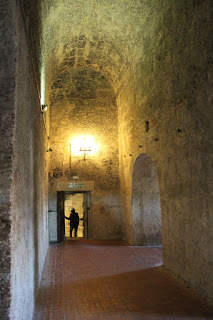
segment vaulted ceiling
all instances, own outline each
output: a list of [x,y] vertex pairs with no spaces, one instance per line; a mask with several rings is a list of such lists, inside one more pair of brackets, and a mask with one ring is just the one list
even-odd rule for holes
[[[134,3],[125,0],[119,1],[73,1],[65,0],[63,1],[46,1],[41,4],[42,38],[41,37],[42,48],[41,46],[42,53],[41,57],[42,67],[41,73],[45,74],[45,80],[50,88],[55,79],[66,69],[71,68],[92,69],[104,75],[112,85],[116,94],[122,84],[122,79],[127,71],[131,72],[132,65],[137,65],[137,61],[141,60],[145,50],[149,50],[150,40],[150,29],[148,37],[146,33],[146,24],[153,25],[153,36],[156,31],[156,23],[159,18],[157,5],[150,6],[150,1],[134,1]],[[150,17],[150,9],[153,13]]]

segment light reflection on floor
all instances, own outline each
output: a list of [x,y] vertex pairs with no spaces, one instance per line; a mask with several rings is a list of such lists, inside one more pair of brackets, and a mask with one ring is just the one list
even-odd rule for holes
[[162,248],[131,247],[119,242],[111,242],[74,240],[67,241],[62,245],[52,245],[49,250],[45,265],[42,281],[37,300],[34,319],[81,319],[85,320],[128,319],[150,319],[154,320],[167,319],[185,319],[190,320],[213,319],[213,309],[208,307],[205,303],[185,288],[161,266],[162,262]]

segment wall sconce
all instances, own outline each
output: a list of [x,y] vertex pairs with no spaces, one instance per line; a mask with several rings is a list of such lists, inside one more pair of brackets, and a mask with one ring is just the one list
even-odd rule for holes
[[84,161],[88,160],[86,158],[86,154],[87,152],[91,152],[90,146],[87,150],[85,146],[85,148],[80,147],[80,150],[79,151],[84,153]]
[[44,112],[48,111],[47,110],[47,105],[43,104],[41,106],[41,113],[44,114]]
[[93,136],[87,135],[80,135],[73,137],[73,139],[69,142],[70,146],[70,158],[71,156],[71,155],[75,157],[82,157],[83,154],[83,161],[89,160],[89,156],[97,156],[97,154],[100,148],[99,144],[95,143],[95,140]]
[[91,149],[88,145],[87,147],[88,139],[84,138],[83,138],[82,145],[84,146],[80,146],[80,150],[79,151],[84,153],[84,161],[86,161],[86,154],[89,152],[91,152]]

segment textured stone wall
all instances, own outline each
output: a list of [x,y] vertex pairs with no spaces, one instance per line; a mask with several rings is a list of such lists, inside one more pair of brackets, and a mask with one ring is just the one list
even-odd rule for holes
[[[95,190],[91,192],[91,207],[89,211],[89,238],[108,239],[113,239],[120,238],[121,232],[120,219],[118,155],[118,140],[117,109],[113,91],[109,83],[101,73],[89,68],[85,69],[79,68],[70,68],[61,73],[53,83],[50,98],[50,144],[52,148],[50,166],[50,179],[51,185],[50,190],[51,196],[49,210],[56,211],[56,183],[64,180],[71,181],[73,176],[78,176],[80,181],[95,180]],[[95,146],[91,145],[91,152],[87,153],[85,162],[83,154],[76,151],[72,142],[79,135],[83,137],[88,135],[93,137],[95,141]]]
[[40,110],[40,103],[29,48],[29,43],[25,31],[23,16],[20,6],[13,5],[13,13],[16,29],[18,50],[17,57],[16,84],[15,104],[16,112],[13,166],[12,200],[11,215],[11,296],[10,319],[31,319],[34,306],[34,299],[36,290],[40,281],[44,261],[48,245],[47,202],[47,165],[45,157],[47,156],[46,150],[47,140],[44,124]]
[[160,196],[159,183],[156,169],[151,159],[145,154],[141,154],[136,160],[134,167],[133,175],[132,180],[132,204],[133,236],[133,245],[144,245],[146,246],[161,245],[161,209]]
[[[187,281],[201,292],[212,297],[212,252],[208,249],[213,245],[212,218],[210,214],[211,175],[212,147],[211,143],[212,127],[210,119],[210,112],[212,104],[212,47],[210,42],[212,31],[212,13],[210,1],[189,0],[143,1],[105,1],[77,1],[46,1],[42,8],[45,24],[43,30],[44,43],[42,59],[46,63],[47,85],[49,89],[59,73],[70,67],[88,67],[101,73],[110,82],[116,95],[116,103],[118,107],[119,131],[120,181],[121,186],[123,238],[133,244],[132,203],[132,176],[135,161],[140,153],[148,154],[154,163],[158,173],[161,198],[162,216],[162,232],[165,266]],[[149,121],[149,131],[147,126]]]
[[1,32],[1,42],[2,46],[0,72],[1,90],[1,159],[0,168],[1,172],[0,183],[1,200],[0,227],[1,231],[0,242],[1,257],[0,266],[0,277],[1,281],[0,290],[0,319],[18,319],[28,320],[32,318],[35,292],[39,282],[48,244],[47,215],[47,187],[46,144],[46,139],[44,125],[40,110],[40,106],[29,49],[29,42],[26,36],[21,4],[14,1],[2,1],[1,5],[3,21]]
[[[212,50],[210,50],[210,32],[212,27],[209,2],[205,1],[188,2],[182,1],[166,1],[157,13],[158,1],[149,13],[149,20],[141,35],[141,40],[138,44],[142,49],[143,54],[137,57],[138,63],[132,67],[123,83],[123,88],[117,100],[119,108],[120,140],[120,163],[123,222],[123,238],[132,243],[133,239],[132,229],[131,184],[134,165],[136,159],[141,152],[148,154],[154,162],[158,172],[161,198],[164,265],[208,297],[213,297],[213,276],[212,269],[213,253],[210,249],[213,243],[213,237],[212,228],[213,224],[211,212],[212,172],[211,168],[212,156],[212,123],[211,119],[212,97],[212,84],[210,75],[212,71]],[[149,122],[149,130],[147,130],[147,122]]]
[[[0,10],[2,13],[1,17],[2,17],[0,33],[1,52],[0,67],[0,137],[1,135],[0,144],[0,314],[1,319],[8,319],[9,308],[10,304],[10,282],[11,260],[10,238],[11,220],[11,196],[12,174],[12,163],[14,135],[15,115],[15,110],[14,106],[15,102],[15,77],[16,67],[17,45],[15,34],[15,29],[12,17],[12,9],[10,1],[5,0],[0,2]],[[14,38],[14,42],[10,40]]]
[[55,212],[50,211],[52,212],[48,212],[48,221],[49,237],[49,241],[52,242],[57,242],[57,214],[56,210]]
[[[212,158],[212,123],[211,119],[212,97],[212,8],[209,0],[180,0],[150,1],[146,0],[92,1],[67,0],[61,1],[24,1],[28,37],[31,42],[34,55],[36,74],[41,75],[43,89],[46,93],[46,99],[50,96],[51,111],[56,124],[52,129],[55,140],[51,140],[52,148],[52,167],[50,173],[50,210],[56,211],[56,182],[62,180],[68,181],[74,174],[79,174],[80,178],[95,180],[97,190],[91,192],[92,206],[91,222],[93,227],[91,236],[111,238],[120,234],[120,216],[118,212],[119,195],[118,190],[118,170],[117,133],[119,138],[119,164],[121,192],[123,238],[133,244],[132,191],[132,181],[134,165],[139,154],[144,153],[150,156],[156,167],[159,179],[162,217],[162,235],[164,254],[164,265],[208,297],[213,297],[212,251],[213,239],[211,210],[212,174],[211,168]],[[34,157],[34,169],[41,163],[41,174],[33,174],[37,187],[45,184],[42,175],[44,167],[44,160],[38,151],[42,138],[37,140],[38,130],[34,130],[36,137],[27,132],[24,121],[26,112],[29,126],[40,127],[29,115],[26,103],[32,108],[34,104],[25,92],[34,90],[29,80],[30,72],[26,62],[26,44],[24,39],[20,42],[23,47],[16,56],[17,44],[11,17],[10,1],[1,1],[1,7],[6,13],[0,35],[4,48],[0,79],[3,88],[1,98],[1,115],[3,138],[0,143],[2,153],[1,160],[2,179],[0,180],[1,196],[1,226],[3,235],[0,239],[0,248],[2,255],[0,278],[2,286],[1,298],[6,311],[9,300],[10,247],[9,240],[10,220],[9,216],[11,201],[10,197],[12,166],[15,88],[14,79],[15,58],[20,59],[24,55],[23,72],[19,69],[19,94],[23,89],[25,99],[19,96],[17,106],[20,122],[23,126],[23,133],[16,129],[18,140],[16,146],[18,153],[14,159],[14,179],[19,176],[15,168],[24,166],[30,177],[35,171],[28,163]],[[94,158],[84,163],[73,158],[70,171],[68,136],[83,130],[101,136],[102,152],[98,160]],[[44,236],[36,247],[41,248],[46,239],[45,213],[39,220],[41,232]],[[46,209],[39,189],[35,187],[33,192],[36,205],[38,197],[42,213]],[[28,208],[32,219],[31,203],[25,198],[23,220]],[[18,36],[24,33],[20,17],[16,24]],[[94,90],[89,80],[94,73],[99,90]],[[109,223],[113,225],[113,234],[110,234],[110,228],[100,229],[99,225]],[[19,185],[26,188],[25,178],[29,183],[28,174],[24,174]],[[22,138],[28,147],[33,141],[35,148],[27,147],[27,154],[21,145]],[[22,263],[26,265],[32,264],[32,258],[26,255]],[[107,130],[104,119],[109,119],[109,126],[113,125],[113,130]],[[115,122],[116,104],[118,109],[118,131]],[[25,294],[32,293],[32,286],[26,288]],[[22,152],[29,161],[20,161]],[[42,28],[38,27],[40,17],[43,21]],[[25,233],[21,239],[30,240]],[[100,90],[101,82],[105,90]],[[79,125],[73,127],[73,121]],[[98,80],[103,75],[103,82]],[[13,228],[16,225],[13,217]]]

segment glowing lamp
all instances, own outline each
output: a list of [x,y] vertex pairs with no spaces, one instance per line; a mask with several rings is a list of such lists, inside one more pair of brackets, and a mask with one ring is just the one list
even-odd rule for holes
[[47,105],[43,104],[42,106],[41,104],[41,108],[43,112],[47,111]]
[[83,157],[84,162],[86,159],[87,161],[86,156],[88,153],[93,154],[97,152],[98,150],[98,146],[95,142],[93,137],[88,135],[86,136],[78,136],[74,138],[70,144],[71,144],[72,148],[72,154],[79,155],[81,155],[83,152],[84,159]]

